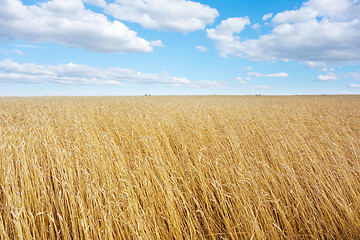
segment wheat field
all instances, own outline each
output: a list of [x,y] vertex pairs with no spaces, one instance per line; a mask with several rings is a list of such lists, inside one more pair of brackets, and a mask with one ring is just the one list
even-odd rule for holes
[[0,239],[360,239],[360,96],[152,96],[148,97],[70,97],[0,98]]

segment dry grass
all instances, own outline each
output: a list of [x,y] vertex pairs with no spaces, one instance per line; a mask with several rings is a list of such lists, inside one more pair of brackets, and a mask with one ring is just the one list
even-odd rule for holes
[[360,96],[251,97],[217,96],[198,97],[119,97],[59,98],[1,98],[0,104],[0,239],[359,239],[360,233]]

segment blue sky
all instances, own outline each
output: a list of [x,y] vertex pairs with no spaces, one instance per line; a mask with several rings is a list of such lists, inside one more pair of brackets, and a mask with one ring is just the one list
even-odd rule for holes
[[206,0],[195,1],[183,0],[25,0],[0,0],[0,96],[118,95],[187,95],[218,94],[245,95],[254,94],[277,95],[310,94],[360,94],[360,0],[318,0],[302,1],[228,0],[224,1]]

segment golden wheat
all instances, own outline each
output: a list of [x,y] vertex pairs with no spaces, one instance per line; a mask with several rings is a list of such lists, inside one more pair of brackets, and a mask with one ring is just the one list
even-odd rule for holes
[[94,97],[0,98],[0,239],[341,239],[355,239],[360,237],[360,96],[323,96],[261,97],[213,96],[175,97]]

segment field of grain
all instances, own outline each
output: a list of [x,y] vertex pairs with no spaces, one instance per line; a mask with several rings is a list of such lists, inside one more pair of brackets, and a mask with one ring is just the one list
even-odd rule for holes
[[290,97],[248,96],[182,96],[152,97],[60,97],[38,98],[0,98],[0,239],[359,239],[360,233],[360,96],[294,96]]

